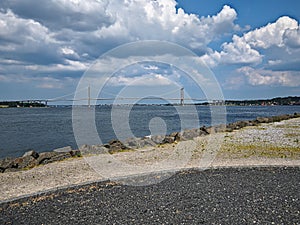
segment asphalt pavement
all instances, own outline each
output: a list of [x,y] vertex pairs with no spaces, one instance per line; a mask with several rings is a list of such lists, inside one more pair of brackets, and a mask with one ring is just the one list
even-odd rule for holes
[[[53,191],[11,201],[0,204],[0,224],[114,224],[300,224],[300,167],[265,167],[263,168],[226,168],[203,170],[192,170],[179,172],[175,175],[154,185],[146,186],[138,186],[124,185],[113,182],[105,181]],[[162,176],[157,174],[142,178],[156,179]]]

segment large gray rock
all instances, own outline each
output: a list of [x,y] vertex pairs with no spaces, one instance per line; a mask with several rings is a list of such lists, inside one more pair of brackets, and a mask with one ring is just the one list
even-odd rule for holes
[[175,138],[171,136],[166,136],[163,141],[162,143],[165,144],[170,144],[175,142]]
[[21,170],[22,169],[16,168],[8,168],[3,172],[7,173],[5,172],[17,172]]
[[53,152],[63,153],[67,153],[72,151],[72,147],[70,146],[65,146],[67,147],[58,148],[52,151],[55,151]]
[[269,122],[280,122],[280,121],[289,119],[292,117],[290,115],[286,114],[287,115],[282,115],[274,116],[269,118]]
[[66,153],[50,152],[43,152],[42,154],[41,152],[37,160],[38,162],[38,164],[47,164],[53,162],[60,161],[65,159],[70,158],[72,157],[70,153]]
[[203,126],[199,128],[199,130],[200,136],[204,136],[209,134],[209,132],[207,130],[206,126]]
[[124,145],[128,147],[128,148],[135,149],[141,148],[141,141],[140,143],[141,138],[129,138],[124,141]]
[[232,123],[228,124],[226,127],[226,131],[232,132],[230,131],[237,130],[243,128],[247,126],[251,126],[255,125],[259,123],[256,119],[255,121],[239,121]]
[[93,146],[87,145],[82,145],[79,150],[79,151],[82,155],[99,154],[103,154],[108,153],[108,148],[107,148],[102,145],[91,145]]
[[180,141],[180,137],[179,132],[174,132],[170,134],[171,135],[169,136],[174,138],[174,143],[176,141]]
[[233,132],[231,131],[235,130],[235,126],[231,123],[229,124],[227,124],[226,127],[226,131],[229,132]]
[[15,159],[13,158],[3,158],[5,159],[1,159],[0,162],[0,172],[2,172],[2,173],[6,171],[7,169],[12,167],[13,165],[13,163]]
[[41,164],[47,164],[53,162],[60,161],[69,158],[73,157],[80,156],[80,151],[78,150],[72,150],[68,152],[46,152],[40,153],[40,154],[32,150],[27,152],[21,157],[15,158],[9,158],[1,159],[0,162],[0,172],[11,172],[18,171],[24,169],[29,169]]
[[220,125],[213,126],[214,132],[216,133],[225,132],[226,130],[226,125],[222,124]]
[[256,121],[259,123],[267,123],[271,121],[273,119],[271,119],[267,117],[257,117]]
[[184,130],[184,131],[179,133],[180,139],[181,140],[191,140],[196,137],[200,136],[200,130],[198,129],[190,129],[188,130]]
[[124,145],[130,149],[137,149],[145,147],[153,146],[157,145],[151,138],[147,137],[142,137],[144,138],[129,138],[124,141]]
[[0,160],[0,171],[3,172],[8,172],[17,171],[28,168],[32,168],[38,165],[38,161],[33,157],[29,155],[26,155],[26,156],[15,158],[8,158]]
[[85,144],[81,146],[80,146],[79,150],[81,151],[85,151],[87,149],[91,149],[91,146],[86,144]]
[[38,161],[33,157],[29,155],[21,157],[15,159],[13,162],[12,168],[23,169],[28,168],[32,168],[38,165]]
[[110,143],[103,146],[107,148],[109,153],[112,154],[116,152],[118,152],[123,150],[130,149],[120,141],[118,140],[113,140],[109,142]]
[[217,125],[213,126],[206,128],[206,131],[210,134],[211,134],[222,132],[226,132],[224,131],[228,130],[226,126],[227,125]]
[[151,140],[156,144],[161,144],[163,141],[165,137],[164,135],[153,135],[155,136],[151,136]]
[[37,151],[31,150],[26,152],[25,152],[23,156],[23,157],[30,156],[31,156],[36,159],[39,157],[39,153],[35,152]]
[[81,157],[82,155],[80,151],[81,150],[73,150],[68,153],[70,153],[72,157]]
[[156,146],[157,144],[150,138],[147,137],[143,138],[139,141],[141,148],[144,147]]

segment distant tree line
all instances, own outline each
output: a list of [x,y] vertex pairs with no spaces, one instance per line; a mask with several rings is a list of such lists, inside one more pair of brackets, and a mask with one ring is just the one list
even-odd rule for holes
[[0,103],[0,107],[29,107],[45,107],[46,105],[40,102],[32,101],[33,102],[29,101],[1,101]]
[[[300,105],[300,97],[294,97],[288,96],[290,97],[279,97],[271,99],[267,99],[251,100],[227,100],[225,101],[225,105],[247,106],[249,106],[254,105],[252,106],[259,105]],[[212,103],[204,102],[206,103],[200,103],[196,105],[210,105],[214,103]]]
[[[202,103],[198,103],[195,105],[217,105],[221,104],[230,105],[242,106],[261,105],[300,105],[300,97],[294,97],[288,96],[290,97],[279,97],[271,99],[250,100],[227,100],[224,102],[216,102],[212,103],[206,102]],[[41,102],[37,101],[0,101],[0,108],[13,107],[45,107],[48,106]]]
[[247,105],[245,106],[254,105],[300,105],[300,97],[294,97],[288,96],[290,97],[279,97],[271,99],[250,100],[243,100],[239,101],[233,100],[226,100],[225,103],[227,105]]

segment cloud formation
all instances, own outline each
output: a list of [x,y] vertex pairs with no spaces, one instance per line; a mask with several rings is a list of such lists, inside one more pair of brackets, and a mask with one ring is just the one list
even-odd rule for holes
[[222,44],[222,49],[220,52],[216,51],[211,51],[202,57],[207,64],[214,67],[220,64],[232,64],[257,65],[263,62],[263,60],[267,60],[269,63],[267,66],[271,67],[283,62],[282,58],[286,64],[295,59],[295,57],[299,58],[300,54],[299,47],[300,42],[299,31],[299,26],[296,20],[286,16],[283,16],[273,23],[270,23],[260,28],[248,32],[241,36],[234,35],[231,42]]
[[[207,44],[219,36],[239,28],[234,22],[238,14],[233,9],[226,5],[217,15],[199,18],[197,15],[185,13],[183,9],[176,9],[176,0],[142,0],[138,1],[130,0],[106,1],[100,1],[90,0],[86,1],[64,0],[43,2],[14,0],[15,1],[5,0],[0,4],[1,12],[1,29],[2,27],[1,40],[6,39],[9,44],[16,43],[22,44],[23,48],[18,51],[22,50],[28,53],[24,47],[32,48],[37,52],[42,52],[42,46],[49,47],[44,53],[51,52],[59,58],[58,54],[62,53],[61,58],[65,56],[63,49],[70,48],[76,56],[86,56],[96,57],[96,52],[93,52],[97,44],[100,48],[97,51],[98,55],[107,49],[105,48],[101,49],[101,45],[105,44],[111,47],[130,41],[156,39],[176,42],[193,49],[205,51]],[[34,4],[35,10],[31,10]],[[17,50],[15,47],[10,50]],[[13,28],[8,31],[8,27]]]
[[171,80],[164,76],[160,74],[147,74],[136,77],[126,77],[124,76],[112,77],[109,81],[108,85],[117,86],[159,86],[172,85],[175,83],[171,81]]
[[74,79],[70,77],[59,78],[49,77],[44,77],[46,76],[41,77],[26,75],[13,75],[5,76],[0,74],[0,82],[5,83],[12,83],[10,82],[25,84],[23,85],[30,84],[34,87],[45,89],[60,89],[64,87],[65,85],[69,85],[74,82]]
[[283,40],[286,46],[292,48],[300,48],[300,31],[299,27],[292,29],[288,29],[284,32],[283,36]]
[[[299,87],[300,59],[300,30],[298,21],[288,16],[281,16],[277,20],[255,29],[245,31],[237,23],[238,13],[232,6],[224,5],[219,12],[209,16],[203,16],[185,12],[183,8],[178,8],[176,0],[76,0],[50,0],[46,3],[42,1],[30,0],[1,0],[0,5],[0,83],[24,82],[24,80],[32,80],[37,87],[48,88],[63,87],[65,83],[69,83],[69,78],[76,82],[88,67],[101,55],[111,49],[125,43],[141,40],[158,40],[174,42],[192,50],[211,67],[217,69],[223,66],[229,67],[243,77],[237,80],[225,79],[230,86],[238,87],[238,84],[260,86],[267,85],[291,87]],[[158,81],[163,85],[167,83],[168,74],[155,71],[155,65],[148,66],[148,74],[141,74],[141,79],[122,77],[114,78],[115,85],[122,84],[143,82],[147,85]],[[216,75],[222,78],[228,75],[219,73]]]
[[295,87],[300,86],[300,78],[299,74],[294,72],[288,71],[275,71],[259,69],[254,69],[250,67],[243,67],[239,69],[238,68],[238,72],[242,74],[246,77],[249,84],[256,86],[266,85],[267,86],[278,86]]
[[[0,63],[4,68],[2,75],[13,73],[16,75],[26,73],[41,73],[51,77],[50,73],[62,74],[67,71],[79,71],[83,72],[95,59],[108,50],[124,43],[140,40],[159,40],[175,42],[202,54],[207,51],[207,45],[224,34],[233,32],[239,29],[238,25],[234,23],[237,17],[236,11],[232,8],[225,5],[221,11],[216,15],[204,17],[187,13],[181,8],[176,8],[177,2],[173,0],[119,0],[113,1],[105,0],[101,1],[93,0],[80,1],[76,0],[50,0],[46,2],[31,0],[26,1],[20,0],[2,0],[0,4],[0,50],[1,58]],[[18,64],[14,72],[4,63],[10,61]]]

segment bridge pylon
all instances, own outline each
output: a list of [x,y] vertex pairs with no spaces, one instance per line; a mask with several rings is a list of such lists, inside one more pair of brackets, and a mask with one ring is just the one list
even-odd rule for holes
[[180,105],[183,106],[184,104],[184,90],[183,86],[180,90]]
[[91,89],[90,91],[90,84],[88,87],[88,106],[90,109],[91,105],[91,91],[90,93]]

